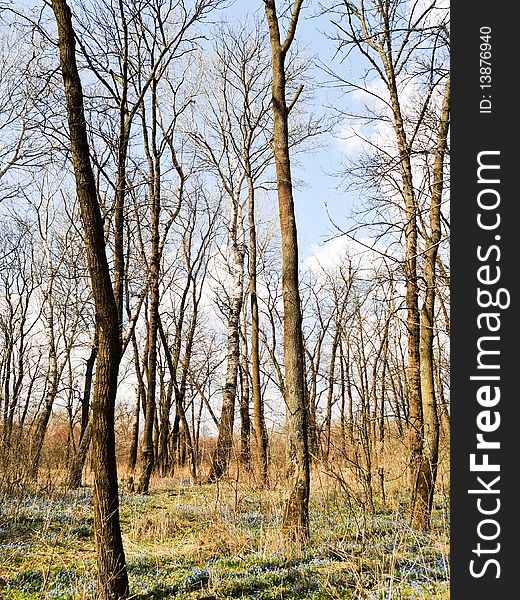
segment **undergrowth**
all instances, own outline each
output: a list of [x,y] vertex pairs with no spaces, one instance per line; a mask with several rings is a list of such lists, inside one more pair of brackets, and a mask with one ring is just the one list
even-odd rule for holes
[[[153,491],[149,496],[123,495],[121,499],[121,517],[132,596],[134,600],[243,598],[250,599],[348,598],[367,600],[444,599],[449,597],[449,527],[446,500],[436,505],[430,532],[421,534],[408,527],[404,510],[380,507],[370,516],[336,488],[315,488],[311,500],[311,543],[305,547],[288,546],[281,534],[282,495],[278,489],[259,493],[246,485],[231,483],[193,487],[173,486]],[[35,599],[84,600],[95,598],[96,567],[92,526],[91,489],[85,488],[76,493],[59,493],[4,500],[0,509],[0,597],[6,600]]]

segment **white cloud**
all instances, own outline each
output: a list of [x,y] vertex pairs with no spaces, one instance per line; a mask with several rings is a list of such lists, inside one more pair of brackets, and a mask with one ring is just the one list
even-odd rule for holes
[[350,259],[353,268],[357,270],[371,270],[384,259],[381,254],[384,248],[378,248],[376,243],[368,237],[361,238],[359,242],[345,235],[341,235],[320,245],[314,245],[312,248],[313,254],[304,260],[304,266],[318,275],[320,273],[331,273],[345,266]]

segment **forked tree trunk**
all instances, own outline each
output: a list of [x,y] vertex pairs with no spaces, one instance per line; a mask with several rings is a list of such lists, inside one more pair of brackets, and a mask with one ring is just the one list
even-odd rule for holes
[[425,241],[426,245],[423,272],[426,289],[425,296],[421,312],[421,331],[420,348],[421,370],[421,391],[423,407],[424,437],[422,453],[417,478],[411,517],[411,526],[416,529],[424,530],[429,528],[437,471],[439,443],[439,422],[435,392],[434,362],[433,351],[437,254],[441,236],[441,206],[443,187],[444,158],[446,153],[450,111],[450,78],[447,79],[438,130],[437,144],[435,152],[433,171],[433,180],[431,188],[430,223],[430,234]]
[[297,233],[292,190],[288,127],[288,110],[286,99],[285,57],[294,37],[302,0],[295,0],[289,29],[285,42],[281,42],[275,0],[265,0],[265,7],[270,36],[272,60],[272,95],[274,119],[274,150],[278,188],[278,197],[282,247],[282,277],[284,320],[285,398],[286,409],[287,455],[291,486],[283,514],[283,525],[290,538],[305,542],[309,537],[309,517],[308,508],[310,488],[310,471],[307,424],[308,420],[305,391],[304,350],[302,332],[302,321],[298,274],[298,252]]
[[93,461],[94,481],[94,529],[97,551],[98,577],[99,581],[98,596],[101,600],[113,600],[127,597],[129,592],[128,578],[120,528],[117,471],[115,450],[114,413],[121,349],[118,314],[106,256],[103,225],[90,158],[84,111],[82,87],[76,63],[74,34],[70,10],[65,0],[52,0],[52,7],[56,18],[59,40],[60,64],[63,77],[73,164],[85,238],[85,243],[95,307],[98,337],[98,352],[92,408]]
[[68,479],[68,487],[71,489],[78,489],[82,483],[82,475],[85,464],[92,439],[92,427],[90,422],[89,422],[84,432],[69,470]]
[[86,369],[81,409],[81,427],[78,447],[70,467],[68,475],[68,487],[71,489],[76,489],[80,487],[82,483],[82,475],[89,449],[92,437],[92,430],[90,418],[90,414],[91,394],[95,362],[97,355],[97,348],[98,342],[96,333],[91,349],[91,352],[86,362]]

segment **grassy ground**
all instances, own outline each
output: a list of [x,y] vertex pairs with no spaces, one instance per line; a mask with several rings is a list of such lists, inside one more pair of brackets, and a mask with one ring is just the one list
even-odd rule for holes
[[[368,517],[337,489],[316,487],[311,502],[312,543],[306,548],[287,547],[280,534],[281,490],[260,493],[243,484],[229,483],[195,487],[176,485],[154,490],[149,496],[128,495],[122,497],[121,513],[132,598],[143,600],[176,598],[183,599],[244,598],[252,599],[343,598],[374,600],[399,599],[444,599],[449,597],[448,506],[437,504],[431,531],[426,535],[411,531],[400,511],[380,510]],[[37,495],[4,501],[0,509],[0,596],[2,600],[29,599],[90,599],[95,597],[95,560],[92,529],[91,489],[85,488],[74,494]]]

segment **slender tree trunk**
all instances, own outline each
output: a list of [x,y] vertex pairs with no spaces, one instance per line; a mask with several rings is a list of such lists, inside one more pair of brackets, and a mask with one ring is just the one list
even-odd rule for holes
[[325,423],[325,444],[324,461],[327,462],[329,456],[331,441],[332,408],[333,406],[333,397],[335,378],[335,372],[336,356],[341,332],[340,321],[337,322],[331,349],[331,357],[329,367],[329,382],[327,394],[327,399]]
[[345,380],[348,402],[348,439],[351,445],[354,443],[354,406],[352,389],[351,368],[350,361],[351,353],[350,340],[348,337],[346,340],[345,367]]
[[340,390],[341,388],[340,396],[341,400],[340,409],[340,421],[341,443],[341,449],[344,451],[346,447],[346,392],[345,369],[345,362],[342,338],[340,335],[339,346],[340,372]]
[[158,227],[158,199],[153,199],[152,204],[153,219],[152,242],[152,255],[150,267],[151,271],[151,294],[148,325],[148,366],[147,371],[148,377],[146,399],[145,419],[141,457],[141,473],[137,489],[138,493],[148,494],[150,480],[155,460],[153,432],[156,413],[156,403],[155,399],[156,391],[157,363],[157,345],[159,298],[159,263],[158,246],[159,242]]
[[96,332],[92,345],[90,354],[86,362],[86,367],[83,393],[81,401],[81,424],[79,440],[80,444],[88,425],[90,416],[91,393],[94,371],[94,367],[97,355],[98,341]]
[[[131,436],[131,441],[128,466],[130,473],[134,473],[137,462],[138,456],[139,436],[140,418],[141,409],[145,410],[146,404],[146,391],[143,379],[143,376],[140,364],[139,353],[135,332],[132,333],[132,343],[134,355],[134,359],[135,371],[137,379],[136,395],[134,407],[133,420]],[[147,353],[147,349],[145,346],[145,357]]]
[[86,250],[96,313],[96,329],[98,333],[98,352],[92,408],[94,492],[94,529],[96,542],[99,584],[98,595],[101,600],[114,600],[127,597],[129,592],[128,578],[120,528],[117,471],[115,451],[114,413],[121,349],[118,314],[105,251],[103,223],[97,197],[95,180],[91,167],[83,104],[83,94],[75,57],[75,43],[70,10],[65,0],[51,0],[58,28],[60,61],[64,84],[72,159],[76,181],[76,187],[84,230]]
[[[319,453],[319,439],[317,419],[316,392],[316,372],[313,372],[312,385],[310,390],[307,380],[307,378],[304,374],[304,383],[305,403],[307,418],[307,431],[308,443],[309,461],[311,461],[313,457],[317,457]],[[312,363],[310,359],[308,363]]]
[[170,434],[170,415],[174,388],[173,385],[173,381],[170,381],[166,387],[163,383],[161,394],[159,410],[160,416],[158,447],[157,460],[157,464],[162,476],[166,476],[170,466],[170,459],[168,449],[168,442]]
[[97,355],[98,341],[97,332],[96,332],[89,357],[86,363],[86,369],[84,387],[82,399],[81,427],[78,447],[70,466],[68,477],[68,487],[71,489],[76,489],[80,487],[82,482],[82,475],[89,449],[92,437],[92,429],[90,419],[90,402],[94,368]]
[[411,163],[411,150],[408,143],[402,113],[394,64],[388,13],[383,14],[386,30],[386,47],[379,47],[380,56],[387,76],[387,83],[393,117],[393,126],[398,146],[402,184],[405,207],[405,223],[404,227],[405,247],[404,271],[406,284],[405,298],[407,310],[407,339],[408,401],[409,405],[408,420],[410,482],[413,497],[422,452],[423,436],[423,419],[421,395],[420,354],[420,321],[417,272],[417,241],[418,237],[417,220],[417,210]]
[[118,312],[118,318],[121,326],[123,322],[123,299],[125,264],[124,257],[124,212],[126,189],[126,165],[131,126],[131,120],[128,120],[128,53],[129,47],[128,30],[123,1],[119,0],[119,5],[121,21],[123,48],[121,66],[121,90],[119,100],[119,133],[117,149],[117,172],[115,189],[114,210],[114,295]]
[[[145,137],[145,150],[148,160],[150,181],[149,185],[151,237],[150,276],[150,299],[148,325],[148,338],[147,342],[148,354],[146,407],[141,456],[141,473],[137,490],[140,494],[148,494],[151,475],[155,464],[155,450],[153,432],[156,419],[157,356],[157,345],[159,324],[160,282],[160,237],[159,233],[161,206],[161,170],[160,157],[157,151],[156,142],[157,114],[157,81],[153,78],[151,88],[152,93],[151,104],[151,143],[153,158],[148,149],[147,137]],[[142,128],[146,136],[146,128]]]
[[92,439],[92,427],[89,421],[82,437],[69,470],[68,479],[68,487],[71,489],[76,489],[80,487],[82,483],[82,475],[85,464]]
[[289,148],[288,121],[288,109],[285,96],[286,90],[285,56],[293,40],[302,3],[301,0],[295,1],[287,38],[281,43],[275,0],[265,0],[265,7],[270,36],[272,56],[272,95],[274,119],[274,150],[278,188],[278,198],[282,245],[282,277],[284,320],[285,398],[286,407],[287,453],[291,487],[283,515],[283,525],[290,537],[305,542],[309,537],[309,517],[308,508],[310,488],[310,467],[308,441],[308,419],[305,392],[305,382],[304,353],[298,271],[298,242],[293,198]]
[[171,474],[175,473],[174,472],[174,468],[179,464],[179,442],[180,420],[180,412],[179,405],[176,400],[176,410],[174,419],[172,424],[171,437],[171,470]]
[[250,440],[251,424],[249,408],[250,396],[249,375],[248,364],[249,364],[246,339],[246,326],[247,328],[246,318],[244,318],[243,329],[243,341],[242,346],[241,361],[239,365],[240,383],[239,408],[240,408],[240,422],[241,426],[240,433],[240,448],[239,459],[241,464],[245,466],[248,471],[251,472],[251,447]]
[[442,351],[439,342],[437,345],[437,356],[435,373],[438,398],[438,405],[441,412],[440,417],[440,421],[446,423],[449,431],[450,423],[450,416],[448,406],[444,392],[444,384],[442,376],[443,374]]
[[264,415],[264,405],[262,395],[260,379],[259,332],[259,320],[257,290],[257,246],[255,216],[255,192],[248,168],[248,184],[249,188],[248,201],[249,233],[249,287],[251,310],[251,366],[255,437],[256,441],[257,471],[261,487],[266,487],[268,483],[268,457],[267,453],[268,439]]
[[434,332],[436,277],[436,267],[438,248],[441,238],[441,206],[443,187],[444,158],[447,148],[447,139],[449,127],[450,103],[450,78],[447,79],[439,124],[437,144],[435,152],[433,171],[433,182],[431,188],[430,225],[430,234],[426,240],[423,274],[426,290],[421,312],[421,334],[420,345],[421,367],[421,392],[423,405],[424,437],[420,466],[418,471],[411,520],[412,528],[423,530],[429,528],[437,470],[439,443],[439,423],[435,391],[433,346]]
[[242,218],[240,208],[240,199],[236,195],[231,198],[232,204],[230,231],[230,237],[232,256],[232,268],[233,288],[231,294],[228,321],[228,340],[226,377],[220,423],[217,442],[212,459],[212,466],[207,480],[213,482],[219,480],[226,472],[230,462],[232,446],[235,406],[237,391],[238,370],[240,357],[240,317],[242,308],[243,298],[244,258]]

